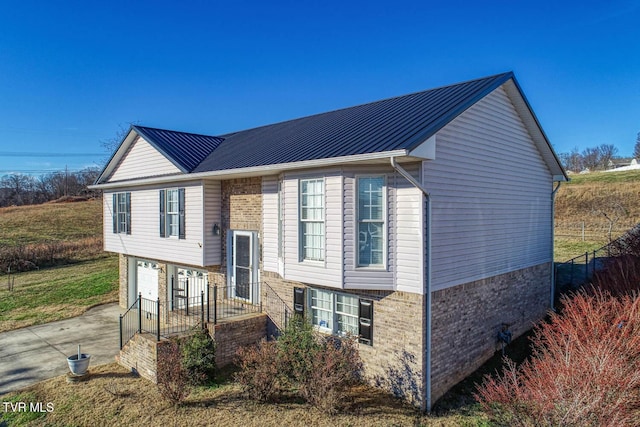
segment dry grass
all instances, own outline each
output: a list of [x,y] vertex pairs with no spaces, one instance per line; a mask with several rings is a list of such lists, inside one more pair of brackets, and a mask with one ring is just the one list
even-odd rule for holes
[[[562,185],[556,196],[555,225],[555,241],[556,261],[561,262],[601,247],[609,243],[609,227],[612,220],[614,223],[611,237],[615,239],[640,222],[640,171],[612,173],[596,173],[581,175],[572,175],[570,182]],[[584,226],[584,240],[581,238]]]
[[38,205],[0,208],[0,245],[7,245],[12,246],[22,244],[29,244],[56,241],[69,241],[87,237],[97,237],[102,235],[102,198],[93,200],[71,203],[49,203]]
[[124,426],[136,425],[141,426],[206,426],[210,425],[233,426],[296,426],[300,425],[319,426],[409,426],[413,425],[436,426],[459,426],[486,425],[486,419],[481,413],[459,414],[437,417],[422,416],[413,408],[376,389],[364,386],[353,388],[342,404],[340,413],[333,416],[325,415],[306,404],[292,398],[275,403],[256,403],[244,399],[238,386],[229,383],[215,388],[198,388],[186,401],[185,405],[177,408],[170,405],[162,399],[155,385],[144,379],[131,376],[125,369],[115,364],[110,364],[90,368],[90,378],[84,382],[68,384],[64,376],[39,383],[20,392],[3,396],[4,400],[53,403],[54,409],[52,413],[30,414],[31,420],[19,419],[17,414],[2,414],[11,426],[93,426],[97,425]]

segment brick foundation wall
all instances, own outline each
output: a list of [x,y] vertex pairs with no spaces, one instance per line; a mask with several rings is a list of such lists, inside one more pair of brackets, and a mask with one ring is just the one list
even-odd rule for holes
[[[423,333],[423,296],[405,292],[344,290],[340,292],[374,300],[373,346],[359,344],[359,350],[365,369],[365,378],[370,383],[388,390],[399,396],[416,403],[420,401],[422,395]],[[262,279],[289,307],[293,306],[293,287],[307,287],[301,283],[284,280],[276,273],[262,271]],[[268,314],[277,318],[282,313],[275,311]],[[263,299],[263,308],[267,309],[268,302]]]
[[211,324],[208,325],[210,334],[216,343],[216,364],[219,368],[233,363],[237,350],[241,347],[258,343],[262,338],[266,338],[267,315],[263,314],[251,314],[240,318],[234,318],[229,321],[215,325]]
[[119,253],[119,307],[126,309],[130,306],[128,299],[128,256]]
[[443,395],[454,385],[470,374],[500,349],[497,339],[497,335],[503,323],[511,324],[509,328],[515,338],[530,329],[535,323],[546,315],[550,300],[550,263],[537,266],[434,292],[432,298],[432,401],[434,402]]
[[138,373],[142,377],[156,383],[157,353],[157,346],[162,344],[156,342],[156,338],[153,334],[144,333],[137,334],[127,343],[116,357],[116,362],[122,366]]

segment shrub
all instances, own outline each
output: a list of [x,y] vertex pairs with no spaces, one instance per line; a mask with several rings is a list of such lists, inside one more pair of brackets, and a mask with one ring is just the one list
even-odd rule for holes
[[183,340],[181,344],[182,364],[187,374],[188,379],[191,385],[201,385],[213,380],[214,378],[216,366],[215,361],[215,343],[205,329],[197,327],[192,334]]
[[360,380],[362,369],[362,363],[358,352],[356,339],[349,337],[343,339],[322,336],[316,333],[311,325],[303,319],[295,317],[276,342],[263,341],[256,347],[241,348],[238,354],[238,363],[240,370],[235,379],[240,383],[251,398],[262,401],[271,399],[278,393],[286,388],[295,392],[307,402],[324,412],[335,413],[339,404],[344,398],[347,387]]
[[278,362],[278,349],[275,342],[269,342],[263,339],[258,346],[243,347],[238,350],[237,355],[237,364],[240,369],[234,376],[235,380],[241,385],[244,391],[249,398],[262,402],[270,400],[280,391],[280,365]]
[[537,327],[534,332],[532,358],[517,368],[513,362],[507,362],[502,374],[496,378],[486,377],[475,396],[488,414],[496,421],[510,425],[615,426],[636,426],[640,417],[640,299],[627,295],[617,298],[600,292],[590,296],[583,292],[569,298],[563,297],[564,308],[562,314],[551,314],[550,321]]
[[188,376],[187,372],[182,363],[182,355],[178,343],[172,339],[158,346],[157,363],[157,385],[160,392],[163,397],[174,405],[180,405],[189,394],[190,390]]
[[278,339],[277,344],[279,357],[279,361],[281,372],[285,379],[295,386],[305,381],[310,375],[314,367],[314,360],[321,349],[321,344],[316,335],[311,324],[300,316],[294,316]]
[[347,388],[360,380],[362,369],[362,363],[357,348],[356,340],[352,338],[339,339],[335,338],[327,338],[319,350],[309,362],[309,368],[306,377],[302,378],[299,385],[299,393],[303,399],[325,413],[334,414],[337,410],[339,403],[343,400]]

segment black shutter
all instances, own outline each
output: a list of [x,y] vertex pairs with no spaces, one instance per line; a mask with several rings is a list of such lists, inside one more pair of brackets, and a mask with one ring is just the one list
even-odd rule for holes
[[165,219],[165,190],[160,190],[159,195],[159,201],[160,199],[159,208],[159,222],[160,226],[159,229],[160,233],[160,237],[165,237],[166,235],[165,224],[166,217]]
[[179,201],[179,239],[185,239],[185,189],[181,187],[178,191]]
[[113,197],[112,221],[113,223],[113,233],[118,233],[118,223],[117,212],[118,207],[117,200],[117,194],[115,193],[114,192]]
[[294,314],[304,316],[305,298],[305,289],[303,288],[294,287]]
[[127,191],[126,196],[126,234],[131,234],[131,193]]
[[359,342],[368,345],[372,346],[373,328],[373,301],[366,299],[359,299]]

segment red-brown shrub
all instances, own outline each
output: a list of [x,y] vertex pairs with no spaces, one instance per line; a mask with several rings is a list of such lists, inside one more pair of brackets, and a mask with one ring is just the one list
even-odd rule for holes
[[550,321],[537,327],[533,339],[533,357],[519,367],[508,361],[502,374],[496,378],[486,377],[475,396],[487,413],[500,423],[523,426],[542,425],[565,426],[638,426],[640,419],[640,299],[627,295],[616,298],[600,292],[590,296],[583,292],[571,297],[564,297],[562,314],[551,314]]
[[263,340],[256,346],[241,347],[237,353],[237,365],[240,369],[235,375],[235,381],[239,383],[249,398],[263,402],[270,400],[280,391],[280,365],[278,362],[278,350],[276,342]]
[[183,357],[179,346],[176,341],[170,340],[158,346],[157,365],[157,385],[160,392],[163,397],[174,405],[180,405],[190,393],[189,379],[188,374],[182,363]]

